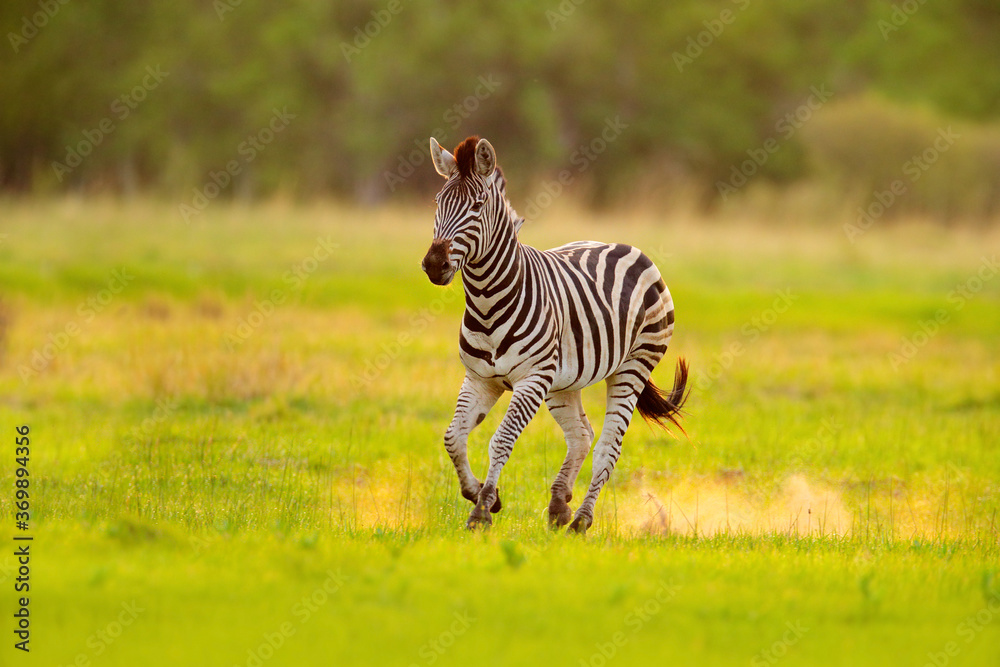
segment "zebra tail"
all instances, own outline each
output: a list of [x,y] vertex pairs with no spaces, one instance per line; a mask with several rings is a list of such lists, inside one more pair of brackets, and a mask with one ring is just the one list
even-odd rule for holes
[[679,428],[682,433],[686,434],[678,419],[682,414],[682,408],[686,401],[690,392],[687,386],[688,374],[688,363],[682,358],[678,358],[673,387],[667,395],[649,379],[648,379],[638,399],[637,408],[641,416],[649,423],[658,425],[669,432],[668,422]]

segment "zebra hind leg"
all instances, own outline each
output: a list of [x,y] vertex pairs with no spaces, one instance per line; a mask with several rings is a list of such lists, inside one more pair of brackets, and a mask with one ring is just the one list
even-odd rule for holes
[[549,524],[554,528],[561,527],[569,523],[572,517],[572,511],[567,503],[572,497],[572,491],[576,478],[593,442],[594,431],[583,409],[580,391],[569,391],[551,394],[546,397],[546,403],[551,414],[560,426],[565,436],[567,447],[567,454],[551,488],[552,497],[548,507]]
[[604,485],[609,479],[620,456],[623,437],[628,427],[649,371],[645,364],[634,359],[624,363],[615,374],[607,378],[607,409],[602,431],[594,447],[592,479],[588,490],[569,527],[570,531],[582,534],[592,525],[594,509],[597,499]]

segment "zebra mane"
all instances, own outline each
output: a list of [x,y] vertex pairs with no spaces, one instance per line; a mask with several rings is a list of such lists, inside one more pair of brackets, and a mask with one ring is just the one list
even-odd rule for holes
[[509,217],[514,227],[515,233],[519,231],[524,222],[524,218],[518,215],[507,197],[506,188],[506,178],[501,168],[498,164],[495,171],[496,186],[507,209]]
[[459,174],[463,178],[470,178],[475,172],[475,164],[476,148],[480,138],[477,134],[467,138],[456,147],[453,153]]

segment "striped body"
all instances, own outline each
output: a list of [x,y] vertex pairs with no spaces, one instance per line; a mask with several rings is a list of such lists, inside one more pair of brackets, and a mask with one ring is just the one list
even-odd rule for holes
[[[470,285],[460,339],[460,356],[467,369],[484,379],[498,379],[512,383],[552,366],[550,392],[581,389],[609,377],[629,355],[644,351],[664,353],[672,331],[673,311],[671,297],[654,264],[637,249],[626,245],[580,241],[542,252],[519,243],[522,271],[510,274],[509,279],[477,291],[475,269],[465,269],[466,282]],[[656,366],[651,354],[649,370]]]
[[[518,241],[517,232],[523,222],[506,199],[505,182],[489,143],[474,137],[462,142],[453,156],[431,140],[435,168],[448,180],[437,198],[434,240],[423,261],[423,268],[434,284],[447,284],[461,271],[467,303],[460,334],[460,356],[467,372],[444,443],[458,474],[463,496],[476,504],[467,524],[471,527],[490,523],[490,513],[501,509],[497,487],[501,470],[522,430],[544,402],[566,435],[567,456],[553,484],[548,516],[554,526],[569,524],[573,485],[595,435],[582,407],[580,389],[606,379],[608,403],[604,427],[594,447],[594,467],[590,487],[570,527],[582,533],[591,525],[595,501],[620,455],[621,442],[636,407],[650,420],[675,422],[685,396],[687,365],[679,360],[673,391],[664,396],[650,380],[650,374],[666,351],[674,326],[673,302],[656,266],[639,250],[627,245],[580,241],[541,252]],[[513,392],[511,403],[489,445],[490,469],[481,484],[469,468],[466,450],[467,436],[507,389]]]

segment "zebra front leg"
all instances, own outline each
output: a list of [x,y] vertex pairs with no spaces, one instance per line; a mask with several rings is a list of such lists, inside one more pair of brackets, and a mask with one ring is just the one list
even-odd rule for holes
[[619,372],[607,379],[607,402],[606,415],[601,434],[594,447],[592,479],[588,490],[570,525],[569,530],[582,534],[592,525],[594,508],[599,494],[611,475],[621,452],[621,445],[636,406],[641,389],[645,382],[631,372],[625,373]]
[[481,526],[488,526],[492,524],[491,509],[499,510],[497,488],[500,474],[511,453],[514,444],[524,428],[536,413],[551,384],[551,378],[532,377],[514,384],[512,398],[505,415],[489,444],[490,466],[476,504],[467,522],[467,527],[471,529]]
[[444,444],[457,472],[463,497],[474,503],[478,500],[482,485],[472,472],[467,455],[467,439],[472,430],[482,421],[501,395],[503,391],[472,376],[467,375],[460,390],[453,419],[444,436]]
[[552,495],[548,510],[550,525],[555,528],[565,526],[572,519],[572,511],[567,503],[572,497],[572,490],[583,462],[589,451],[594,438],[594,432],[583,409],[580,391],[568,391],[551,394],[545,399],[548,409],[563,431],[567,445],[567,454],[551,488]]

